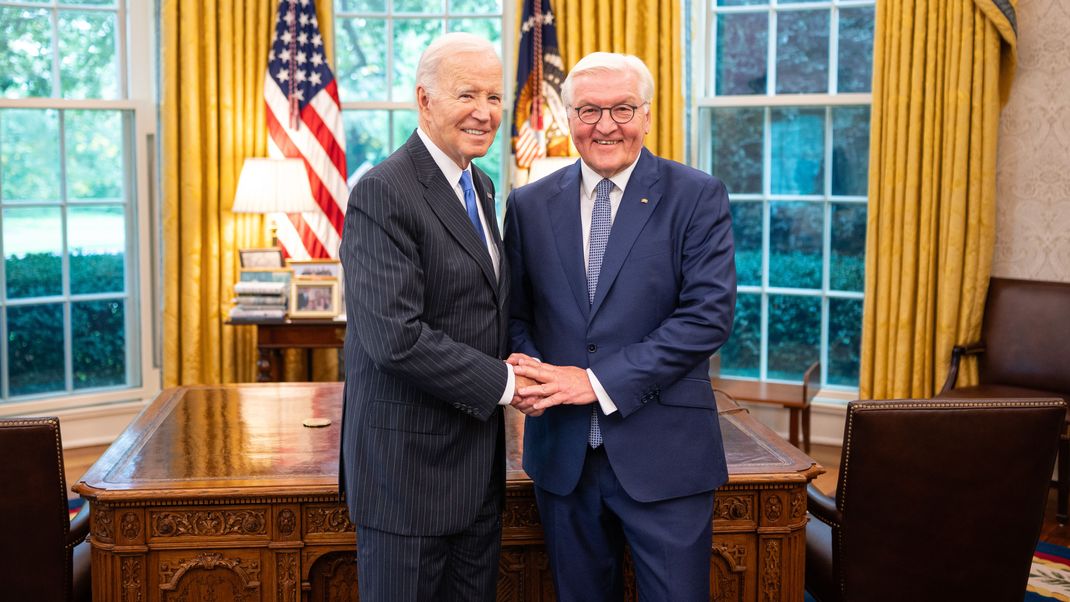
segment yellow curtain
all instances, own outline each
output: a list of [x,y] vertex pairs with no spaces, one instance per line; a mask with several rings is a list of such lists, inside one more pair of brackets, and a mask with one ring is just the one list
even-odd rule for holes
[[653,117],[651,130],[646,139],[646,146],[657,155],[679,161],[684,159],[683,117],[684,113],[680,2],[676,0],[632,0],[625,2],[614,0],[551,0],[551,6],[557,19],[558,42],[566,71],[585,55],[597,51],[616,52],[636,55],[648,65],[655,79],[655,98],[652,104]]
[[[266,155],[267,137],[262,90],[278,0],[164,0],[161,7],[162,35],[161,43],[163,144],[164,332],[164,385],[255,381],[255,334],[252,328],[223,325],[238,274],[237,248],[266,246],[265,226],[260,216],[236,216],[229,211],[244,158]],[[326,48],[331,48],[331,1],[317,0],[317,13]],[[287,360],[287,375],[300,373],[303,368]],[[338,365],[323,365],[323,370],[332,381]]]
[[[860,397],[877,398],[930,397],[945,377],[952,346],[978,338],[991,264],[995,233],[995,161],[999,113],[1009,91],[1015,58],[1014,0],[898,0],[877,2],[871,130],[865,295],[861,354]],[[977,379],[972,365],[960,379]]]

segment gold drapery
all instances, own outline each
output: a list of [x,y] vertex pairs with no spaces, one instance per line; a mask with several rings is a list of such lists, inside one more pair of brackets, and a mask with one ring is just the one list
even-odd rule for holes
[[[1013,0],[907,0],[877,3],[871,131],[865,293],[861,357],[860,398],[930,397],[945,377],[952,346],[979,338],[995,238],[995,161],[999,115],[1013,76],[1016,38]],[[973,365],[959,378],[968,383],[977,378]]]
[[[239,270],[237,248],[266,246],[267,237],[261,216],[236,216],[229,211],[244,158],[266,156],[267,142],[263,88],[268,53],[273,31],[278,0],[164,0],[161,6],[162,136],[163,237],[164,241],[164,385],[255,381],[255,334],[252,328],[223,325]],[[331,0],[316,0],[318,19],[326,48],[331,49]],[[320,370],[333,380],[338,366],[330,353]],[[303,373],[299,362],[287,361],[287,377]]]
[[616,52],[637,55],[650,69],[655,79],[655,97],[651,109],[653,113],[651,130],[646,139],[646,146],[657,155],[679,161],[684,159],[684,142],[683,117],[684,113],[681,20],[680,3],[676,0],[633,0],[626,2],[611,0],[550,0],[557,22],[558,42],[566,71],[585,55],[597,51]]

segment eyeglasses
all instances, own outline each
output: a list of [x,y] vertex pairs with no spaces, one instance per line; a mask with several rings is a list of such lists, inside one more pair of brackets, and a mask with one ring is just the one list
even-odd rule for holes
[[630,122],[634,117],[636,110],[640,107],[649,104],[649,102],[645,102],[640,105],[618,104],[611,107],[601,107],[593,105],[585,105],[578,107],[573,107],[577,117],[580,121],[586,124],[591,125],[597,124],[602,118],[603,112],[608,111],[612,120],[618,124],[625,124]]

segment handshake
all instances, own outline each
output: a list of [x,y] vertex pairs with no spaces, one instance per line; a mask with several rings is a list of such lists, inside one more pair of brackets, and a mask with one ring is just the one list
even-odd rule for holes
[[563,404],[589,404],[598,400],[586,370],[573,366],[557,366],[539,361],[524,354],[514,353],[505,361],[513,366],[515,378],[515,390],[511,405],[526,415],[534,417],[539,416],[547,409],[553,406]]

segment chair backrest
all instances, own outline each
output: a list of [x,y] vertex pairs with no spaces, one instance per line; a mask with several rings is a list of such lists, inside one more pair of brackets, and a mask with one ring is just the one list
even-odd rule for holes
[[1070,294],[1070,283],[1063,283],[992,278],[989,285],[981,337],[986,349],[979,357],[979,374],[981,383],[1006,385],[1064,393],[1070,395]]
[[1065,401],[1053,399],[1005,400],[916,400],[852,402],[848,407],[836,504],[842,515],[841,527],[833,532],[833,565],[846,600],[870,602],[945,600],[1020,600],[1025,590],[1032,556],[1039,537],[1059,437],[1066,412]]
[[68,600],[72,587],[71,552],[65,548],[70,525],[59,423],[57,417],[0,419],[0,481],[6,490],[0,497],[0,518],[3,522],[3,536],[0,540],[0,597],[12,600]]

